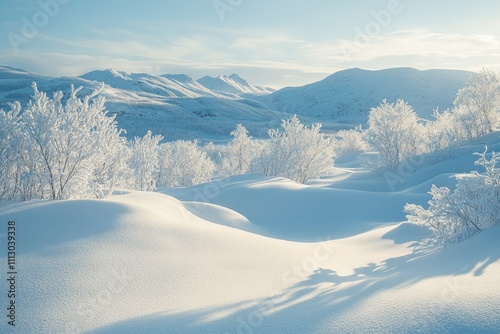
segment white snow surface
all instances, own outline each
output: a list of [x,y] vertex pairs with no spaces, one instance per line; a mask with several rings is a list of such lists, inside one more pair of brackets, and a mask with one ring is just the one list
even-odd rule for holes
[[[12,68],[0,65],[0,109],[8,110],[8,102],[20,101],[25,106],[33,94],[31,83],[37,81],[38,88],[51,96],[53,91],[69,92],[71,84],[84,87],[81,93],[86,94],[99,88],[104,82],[104,89],[100,92],[107,100],[106,107],[110,114],[115,114],[120,127],[126,130],[126,136],[130,139],[136,136],[144,136],[148,130],[164,136],[166,141],[182,140],[219,141],[227,141],[231,138],[230,133],[240,123],[246,126],[255,138],[267,137],[267,129],[279,127],[282,119],[290,118],[289,114],[272,110],[262,103],[256,100],[257,96],[248,91],[237,94],[211,91],[185,74],[174,74],[154,75],[142,73],[129,73],[110,69],[93,71],[78,77],[51,77]],[[303,121],[311,123],[315,120],[304,117]],[[263,90],[258,94],[264,94]]]
[[290,87],[282,89],[271,95],[263,97],[263,101],[274,109],[303,116],[316,117],[320,119],[334,118],[338,121],[346,123],[362,124],[366,123],[371,108],[376,107],[386,98],[390,104],[401,98],[411,105],[420,117],[428,119],[432,116],[434,109],[444,110],[451,107],[458,90],[464,86],[469,78],[475,74],[473,72],[454,70],[419,70],[412,68],[393,68],[373,71],[355,68],[337,72],[320,81],[301,87]]
[[[474,145],[464,148],[460,156],[426,168],[409,176],[392,191],[383,177],[364,170],[351,160],[339,165],[332,176],[303,185],[281,178],[266,178],[252,174],[218,180],[191,188],[162,189],[155,193],[117,191],[107,200],[36,201],[24,203],[3,203],[0,209],[1,233],[6,233],[6,221],[17,221],[17,320],[15,330],[6,325],[5,314],[0,325],[1,333],[378,333],[498,333],[500,329],[500,291],[497,286],[500,275],[500,226],[486,230],[465,241],[440,250],[425,242],[429,230],[405,223],[403,208],[404,202],[425,203],[431,182],[440,186],[453,184],[452,174],[475,170],[473,153],[486,144],[498,151],[500,147],[499,132]],[[0,268],[6,268],[5,239],[1,239]],[[1,309],[6,313],[6,297],[1,297]],[[6,284],[1,284],[0,296],[6,296]]]
[[223,75],[215,77],[206,76],[196,80],[201,84],[207,88],[216,92],[233,94],[240,95],[250,94],[255,95],[267,95],[273,93],[275,90],[271,88],[251,85],[245,80],[236,74],[228,75]]
[[198,139],[202,142],[228,142],[231,138],[230,133],[239,123],[246,127],[254,138],[268,138],[268,129],[279,128],[282,120],[297,114],[304,124],[321,122],[325,132],[354,127],[360,124],[366,124],[370,109],[379,105],[385,97],[390,103],[402,98],[413,106],[420,117],[429,118],[436,106],[442,110],[451,106],[457,92],[473,73],[455,70],[437,70],[421,71],[409,68],[399,68],[377,71],[354,69],[337,72],[321,81],[300,87],[285,88],[275,92],[269,88],[254,86],[236,74],[202,78],[197,81],[184,74],[172,74],[156,75],[141,73],[128,73],[110,69],[93,71],[78,77],[49,77],[0,65],[0,109],[8,109],[7,102],[21,101],[24,106],[33,94],[31,83],[36,81],[40,90],[50,94],[58,89],[68,93],[71,84],[84,87],[83,95],[99,87],[102,81],[105,85],[102,93],[107,99],[106,107],[111,114],[115,114],[120,127],[127,131],[126,135],[130,140],[135,136],[143,136],[148,130],[164,136],[166,141]]

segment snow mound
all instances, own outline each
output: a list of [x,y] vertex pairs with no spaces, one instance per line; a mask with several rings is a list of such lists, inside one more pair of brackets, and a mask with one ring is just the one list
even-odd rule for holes
[[[425,234],[424,230],[418,235],[399,224],[377,228],[348,238],[304,243],[275,239],[221,225],[236,216],[242,224],[249,222],[234,213],[215,206],[206,206],[205,218],[219,221],[216,225],[186,210],[186,204],[163,194],[132,192],[102,201],[39,202],[3,205],[0,220],[16,219],[19,242],[17,258],[18,270],[17,322],[16,333],[58,333],[81,332],[104,333],[220,333],[259,332],[264,333],[399,332],[494,332],[500,325],[497,309],[500,301],[497,279],[500,274],[500,252],[496,246],[500,231],[497,227],[439,252],[416,245]],[[13,332],[2,322],[2,333]],[[2,253],[2,266],[7,261]],[[3,284],[1,294],[7,294]]]

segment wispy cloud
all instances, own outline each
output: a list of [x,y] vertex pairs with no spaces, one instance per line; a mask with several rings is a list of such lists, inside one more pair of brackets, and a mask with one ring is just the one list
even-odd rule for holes
[[382,35],[369,37],[365,42],[361,43],[354,41],[339,41],[350,46],[356,51],[351,54],[353,61],[368,61],[385,56],[410,56],[415,55],[432,57],[437,56],[453,58],[464,58],[491,53],[500,53],[500,37],[492,35],[466,34],[455,34],[437,33],[424,30],[406,30]]
[[[361,45],[355,41],[343,40],[330,40],[306,41],[289,32],[277,31],[266,34],[260,30],[241,32],[228,30],[222,39],[216,36],[194,34],[187,34],[163,39],[157,36],[152,36],[123,29],[112,29],[105,32],[100,31],[91,38],[85,39],[69,39],[43,34],[38,37],[47,45],[50,45],[51,52],[37,51],[27,51],[16,54],[5,52],[0,56],[7,63],[27,64],[26,68],[35,70],[44,69],[46,74],[78,75],[97,68],[114,68],[131,72],[147,72],[157,74],[174,71],[198,74],[217,71],[221,74],[231,71],[258,73],[263,76],[258,83],[275,82],[277,73],[285,80],[288,71],[292,75],[309,74],[305,77],[323,77],[338,70],[349,67],[380,68],[387,67],[410,66],[421,68],[456,68],[478,70],[478,63],[485,67],[499,69],[500,37],[492,35],[468,34],[449,34],[432,32],[427,30],[404,30],[370,37],[366,42]],[[347,44],[352,46],[356,52],[352,53],[347,61],[341,47]]]

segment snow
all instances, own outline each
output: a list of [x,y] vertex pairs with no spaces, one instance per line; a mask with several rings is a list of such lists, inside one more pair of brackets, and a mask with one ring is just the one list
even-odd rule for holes
[[285,88],[271,95],[264,97],[263,101],[278,110],[287,112],[301,116],[313,116],[325,119],[333,117],[338,121],[354,125],[366,123],[370,109],[379,105],[385,98],[390,104],[401,98],[411,105],[420,117],[429,119],[434,109],[444,110],[451,106],[457,92],[473,74],[473,72],[453,70],[430,70],[422,71],[411,68],[396,68],[373,71],[356,68],[337,72],[318,82],[301,87],[291,87]]
[[164,75],[158,76],[141,73],[135,73],[131,74],[110,69],[102,71],[93,71],[79,77],[91,81],[104,82],[111,87],[125,90],[134,91],[136,90],[170,98],[180,98],[187,97],[194,98],[204,96],[210,96],[223,97],[205,88],[186,75],[181,76],[177,75]]
[[[250,93],[251,88],[240,95],[215,92],[208,89],[188,76],[181,74],[154,75],[142,73],[128,73],[110,69],[93,71],[78,77],[50,77],[2,66],[0,66],[0,108],[9,109],[7,102],[19,101],[25,106],[32,95],[31,84],[35,80],[40,90],[50,94],[57,90],[69,93],[71,83],[76,87],[83,86],[82,94],[87,94],[99,88],[102,81],[105,85],[101,94],[107,98],[106,106],[111,114],[115,114],[120,127],[127,130],[126,136],[131,140],[136,136],[144,136],[149,129],[155,134],[162,134],[166,141],[198,139],[202,142],[231,140],[230,132],[235,129],[237,124],[244,124],[254,138],[267,138],[267,129],[279,127],[282,119],[289,118],[289,114],[272,110],[262,103],[256,100],[256,96]],[[315,120],[306,118],[302,120],[311,123]]]
[[[0,204],[0,221],[5,232],[5,222],[14,219],[17,223],[18,249],[17,320],[15,332],[2,321],[0,329],[2,333],[55,333],[76,332],[109,333],[459,333],[471,332],[498,333],[500,327],[498,278],[500,274],[500,226],[490,228],[463,242],[439,249],[425,242],[429,230],[404,223],[403,202],[426,202],[430,180],[440,186],[455,172],[467,172],[475,168],[469,153],[484,143],[478,143],[464,148],[458,156],[410,175],[392,192],[383,177],[367,171],[346,158],[332,176],[303,185],[281,178],[267,178],[254,174],[241,175],[187,188],[166,188],[154,193],[116,190],[114,195],[105,200],[40,201]],[[482,141],[490,146],[498,147],[500,140],[498,131]],[[6,268],[6,250],[0,252],[0,267]],[[1,284],[0,296],[6,296],[6,284]],[[1,298],[1,309],[6,309],[6,298]]]
[[106,84],[102,93],[107,99],[107,108],[112,113],[116,113],[119,125],[127,131],[126,137],[143,136],[149,128],[154,134],[162,134],[167,142],[178,139],[223,142],[231,140],[230,133],[241,122],[254,138],[267,138],[267,129],[279,127],[282,119],[287,119],[296,113],[304,124],[323,122],[323,131],[329,132],[366,123],[370,109],[379,105],[385,97],[389,103],[401,98],[411,104],[420,117],[429,118],[436,106],[443,110],[451,106],[457,92],[473,73],[455,70],[431,70],[423,71],[407,68],[401,68],[376,71],[353,69],[337,72],[321,81],[301,87],[285,88],[275,92],[270,88],[254,86],[236,74],[202,78],[195,80],[184,74],[171,74],[155,75],[143,73],[128,73],[111,69],[93,71],[78,77],[49,77],[0,65],[0,108],[8,109],[6,102],[19,100],[25,105],[31,94],[30,87],[32,82],[36,81],[40,89],[50,93],[56,90],[68,91],[71,84],[85,87],[82,94],[97,89],[102,81]]
[[229,75],[231,76],[224,75],[215,77],[206,76],[196,80],[201,84],[207,88],[214,91],[231,94],[240,95],[250,94],[251,95],[267,95],[272,93],[276,90],[270,88],[250,85],[248,82],[236,74]]

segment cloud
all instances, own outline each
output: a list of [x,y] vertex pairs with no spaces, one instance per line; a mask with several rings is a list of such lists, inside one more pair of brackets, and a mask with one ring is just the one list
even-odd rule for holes
[[480,55],[500,53],[500,37],[491,35],[467,34],[453,34],[437,33],[424,30],[405,30],[387,34],[383,34],[375,36],[366,36],[357,40],[346,41],[346,40],[339,41],[339,45],[352,52],[348,52],[348,56],[354,61],[368,62],[381,57],[392,56],[408,56],[408,62],[410,63],[413,56],[423,56],[428,57],[430,63],[435,59],[443,58],[456,59],[465,59]]
[[[266,85],[270,83],[275,87],[293,84],[304,84],[310,82],[311,78],[321,78],[339,70],[352,67],[375,69],[391,67],[446,68],[477,70],[483,67],[499,70],[500,36],[473,34],[450,34],[421,30],[403,30],[356,40],[329,39],[317,40],[304,40],[289,32],[256,30],[243,32],[225,30],[222,37],[220,32],[202,35],[191,33],[168,38],[148,35],[122,29],[113,29],[108,31],[99,31],[86,39],[68,39],[42,34],[37,37],[45,49],[39,47],[17,53],[6,51],[0,54],[4,64],[52,75],[79,75],[94,69],[113,68],[130,72],[146,72],[156,74],[172,72],[201,75],[233,72],[253,74],[257,72],[261,78],[254,78],[254,83]],[[296,81],[288,82],[287,74],[293,75]],[[300,82],[300,74],[305,78]]]

